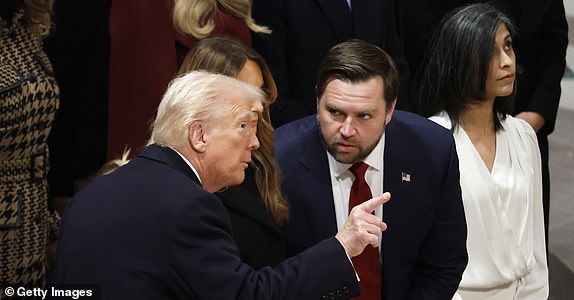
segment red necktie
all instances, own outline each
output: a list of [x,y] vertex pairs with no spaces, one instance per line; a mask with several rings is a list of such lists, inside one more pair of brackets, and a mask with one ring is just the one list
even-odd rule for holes
[[[381,299],[381,273],[378,248],[367,245],[363,252],[358,256],[352,258],[355,269],[359,276],[360,280],[361,295],[352,299],[376,300]],[[349,213],[354,206],[372,198],[372,194],[364,176],[367,169],[368,165],[362,162],[358,162],[348,169],[356,176],[351,188],[349,202]]]

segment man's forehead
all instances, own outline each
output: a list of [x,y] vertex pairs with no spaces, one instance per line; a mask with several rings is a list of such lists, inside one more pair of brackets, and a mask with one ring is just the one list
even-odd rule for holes
[[243,100],[241,101],[232,101],[229,104],[229,108],[232,113],[237,116],[242,117],[257,117],[258,113],[262,112],[263,108],[262,103],[256,100]]

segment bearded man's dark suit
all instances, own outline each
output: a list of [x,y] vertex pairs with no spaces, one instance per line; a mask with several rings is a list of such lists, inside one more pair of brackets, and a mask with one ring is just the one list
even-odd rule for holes
[[96,284],[101,286],[101,299],[319,299],[333,295],[345,299],[358,293],[358,284],[354,270],[341,244],[332,236],[300,256],[285,261],[274,268],[264,268],[257,272],[240,261],[238,248],[233,241],[228,215],[222,203],[217,197],[203,189],[193,171],[174,150],[156,145],[152,145],[129,163],[110,174],[97,179],[74,197],[64,216],[53,280],[53,284]]
[[268,26],[273,32],[269,34],[253,34],[253,46],[265,59],[271,70],[279,91],[278,99],[272,106],[271,117],[274,127],[316,113],[315,82],[321,59],[332,46],[351,39],[360,39],[380,47],[390,54],[396,63],[401,77],[401,91],[397,104],[398,108],[407,107],[407,96],[406,89],[410,75],[408,67],[396,29],[394,3],[390,0],[353,0],[351,10],[346,0],[253,0],[253,17],[257,23]]
[[[383,206],[383,219],[389,227],[382,233],[382,295],[384,300],[413,299],[451,299],[457,288],[467,263],[466,240],[467,232],[459,182],[458,158],[451,132],[419,116],[407,112],[395,111],[385,131],[383,190],[391,193],[391,200]],[[290,205],[290,220],[285,229],[285,233],[288,255],[296,255],[337,231],[337,227],[327,153],[323,144],[316,116],[310,116],[280,127],[275,131],[276,157],[284,175],[283,191]]]

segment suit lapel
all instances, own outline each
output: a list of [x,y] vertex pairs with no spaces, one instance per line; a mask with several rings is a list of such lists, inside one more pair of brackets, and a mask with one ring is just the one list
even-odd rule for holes
[[315,0],[317,1],[327,20],[338,42],[342,42],[352,38],[353,32],[353,23],[351,13],[346,0]]
[[[401,216],[399,211],[407,207],[405,201],[410,201],[417,189],[415,186],[418,182],[416,171],[416,165],[422,163],[412,157],[416,157],[416,150],[409,145],[409,139],[400,134],[408,131],[408,129],[397,128],[402,125],[397,121],[401,116],[401,112],[395,111],[393,118],[385,130],[384,168],[383,189],[391,193],[391,201],[385,204],[383,210],[383,219],[392,222]],[[403,180],[403,173],[409,176],[409,182]],[[393,231],[390,226],[388,230]],[[386,235],[384,231],[383,237]]]
[[383,14],[382,0],[357,0],[352,2],[352,11],[354,27],[353,38],[361,39],[376,45],[380,44],[382,36],[382,26],[381,17],[388,14]]
[[164,147],[156,144],[152,144],[145,149],[138,157],[154,160],[161,163],[165,164],[178,171],[182,173],[188,177],[201,186],[201,184],[199,180],[193,171],[185,161],[181,158],[179,154],[172,149],[168,147]]
[[[316,124],[309,134],[306,143],[305,151],[300,160],[300,162],[307,171],[302,174],[302,181],[309,184],[306,186],[312,187],[308,192],[309,198],[306,203],[309,207],[309,222],[317,242],[335,234],[337,230],[336,218],[331,185],[331,180],[326,152],[320,136],[320,132]],[[312,122],[318,122],[314,117]]]

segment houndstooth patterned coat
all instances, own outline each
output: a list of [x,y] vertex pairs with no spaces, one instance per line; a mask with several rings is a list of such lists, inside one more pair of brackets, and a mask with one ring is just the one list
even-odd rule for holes
[[59,91],[53,75],[52,68],[43,50],[40,35],[32,31],[23,11],[19,9],[10,23],[0,18],[0,202],[0,288],[10,286],[44,287],[46,280],[47,250],[49,227],[53,216],[48,211],[48,197],[46,176],[48,169],[47,139],[58,107],[58,99]]

